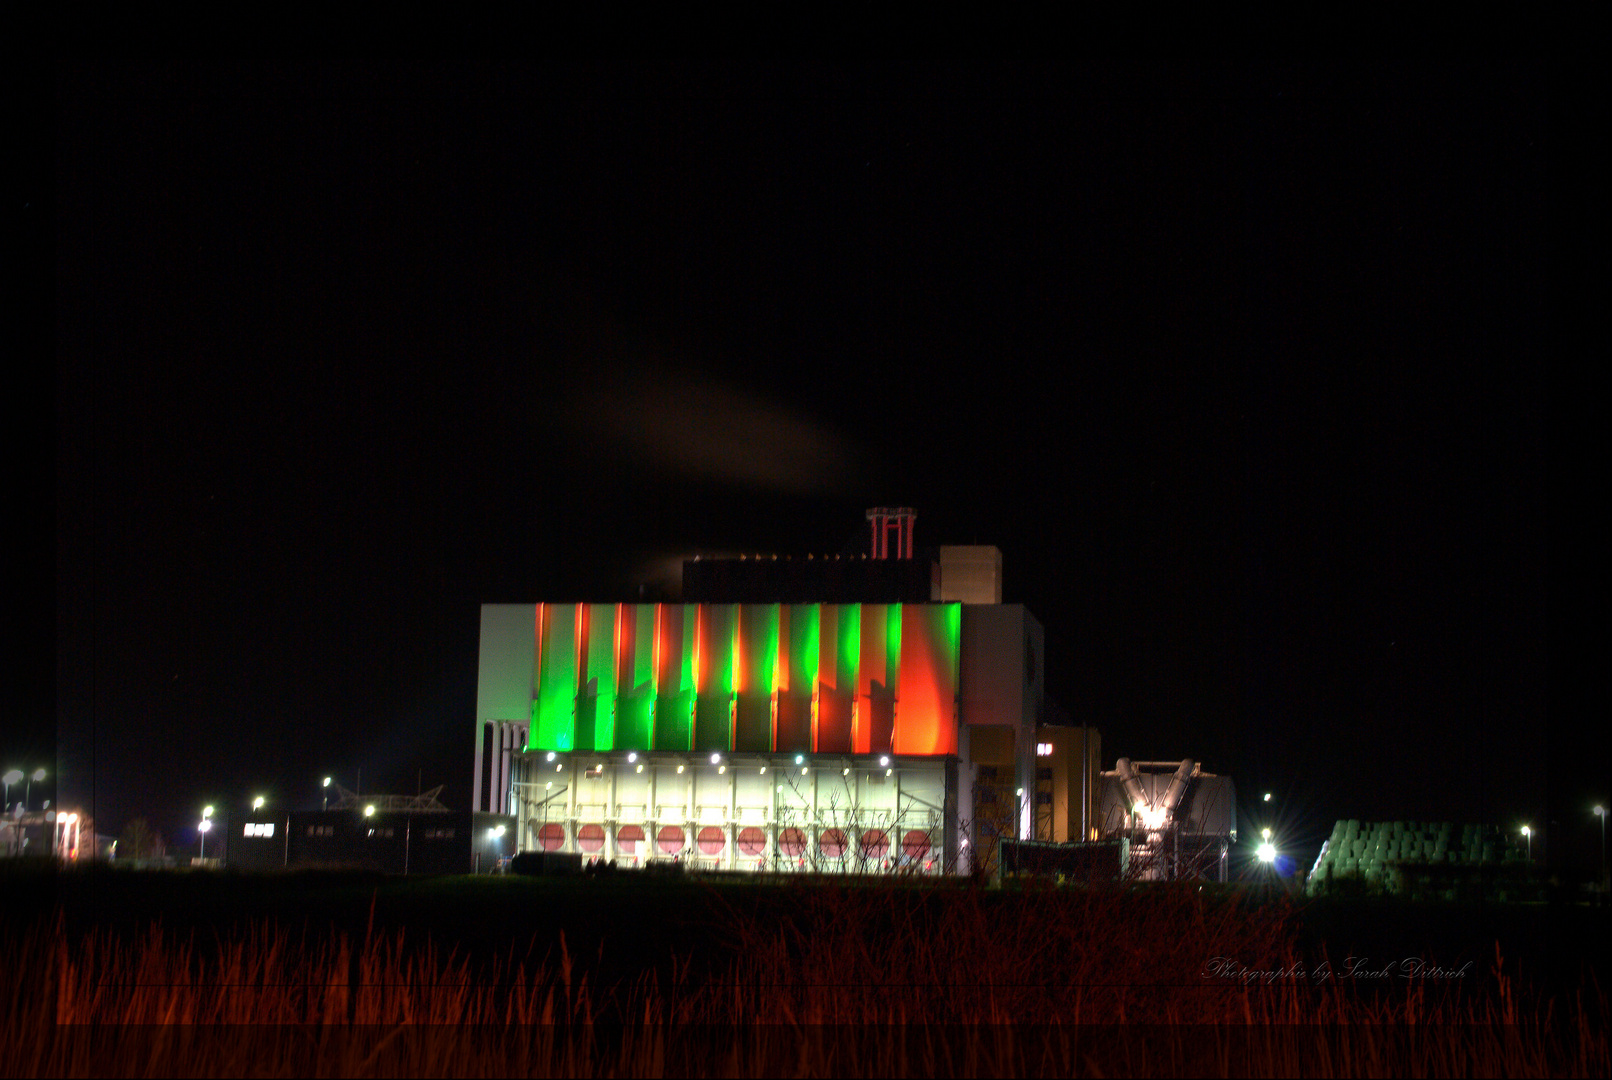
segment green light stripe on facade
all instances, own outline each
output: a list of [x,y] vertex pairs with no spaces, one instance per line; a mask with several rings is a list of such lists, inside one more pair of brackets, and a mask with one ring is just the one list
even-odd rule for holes
[[545,604],[539,645],[540,663],[537,695],[533,702],[532,741],[539,749],[571,750],[574,745],[574,724],[577,687],[576,654],[576,604]]
[[821,604],[795,605],[790,608],[790,648],[788,682],[790,694],[810,698],[818,680],[820,662]]
[[838,623],[836,687],[842,691],[852,694],[856,694],[861,646],[861,603],[838,605]]

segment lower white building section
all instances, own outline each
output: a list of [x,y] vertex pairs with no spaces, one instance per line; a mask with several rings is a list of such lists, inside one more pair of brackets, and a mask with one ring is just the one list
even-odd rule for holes
[[510,812],[518,816],[520,850],[569,852],[623,866],[676,861],[695,869],[779,872],[939,874],[969,872],[969,842],[959,822],[968,812],[969,791],[959,789],[959,758],[897,755],[747,754],[665,752],[575,753],[531,751],[513,756]]

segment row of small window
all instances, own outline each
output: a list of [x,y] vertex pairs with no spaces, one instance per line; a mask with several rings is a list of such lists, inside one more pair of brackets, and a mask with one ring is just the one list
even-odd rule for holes
[[[977,795],[976,802],[983,805],[998,803],[998,790],[991,788],[983,788]],[[1036,805],[1051,805],[1053,801],[1053,794],[1049,792],[1035,792],[1035,801]],[[1009,801],[1004,797],[1004,801]]]
[[[455,828],[423,829],[422,834],[423,839],[452,839],[455,835]],[[333,836],[335,830],[333,825],[314,825],[307,828],[307,836]],[[391,838],[395,837],[395,829],[390,827],[368,829],[368,837]],[[272,831],[258,835],[272,835],[273,825],[264,827]]]
[[[999,777],[999,769],[995,766],[978,766],[978,779],[985,782],[996,781]],[[1036,777],[1038,781],[1050,781],[1054,778],[1052,769],[1047,767],[1038,767],[1036,771]]]

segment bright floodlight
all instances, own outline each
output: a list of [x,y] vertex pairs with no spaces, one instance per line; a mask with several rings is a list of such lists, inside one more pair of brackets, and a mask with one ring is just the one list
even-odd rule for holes
[[267,800],[261,795],[254,798],[253,805],[254,810],[262,808]]
[[35,770],[31,777],[34,782],[39,782],[43,780],[47,774],[45,769],[41,767]]
[[638,756],[637,752],[630,752],[627,759],[629,763],[633,763],[637,761]]
[[1257,849],[1257,856],[1260,861],[1267,863],[1273,863],[1276,857],[1276,851],[1274,845],[1267,840],[1259,845]]
[[499,825],[493,830],[494,836],[501,837],[505,832],[505,826]]
[[879,762],[880,766],[885,767],[889,766],[889,757],[886,755],[880,757]]
[[375,812],[375,806],[372,804],[368,804],[364,810],[364,816],[369,817],[373,816]]
[[1272,794],[1267,792],[1263,794],[1262,801],[1266,802],[1270,802],[1272,798]]
[[1262,839],[1269,841],[1271,834],[1271,830],[1267,827],[1261,830]]
[[203,833],[210,831],[211,823],[209,819],[203,818],[199,824],[199,831]]
[[1521,833],[1526,837],[1531,836],[1531,829],[1529,825],[1524,825],[1521,829]]
[[1166,813],[1163,808],[1149,808],[1139,810],[1139,816],[1145,828],[1152,829],[1162,828],[1165,822]]
[[1596,816],[1605,817],[1607,812],[1603,806],[1598,805],[1593,808],[1593,812]]
[[551,751],[546,754],[546,761],[553,762],[556,758],[556,752]]
[[718,764],[721,759],[721,755],[718,753],[712,753],[710,760],[712,764]]
[[203,814],[204,819],[210,817],[214,812],[214,806],[209,805],[204,808]]
[[21,770],[13,769],[1,776],[0,781],[7,785],[18,783],[22,781],[24,775]]
[[797,754],[795,757],[795,764],[799,765],[804,762],[804,756],[801,754]]

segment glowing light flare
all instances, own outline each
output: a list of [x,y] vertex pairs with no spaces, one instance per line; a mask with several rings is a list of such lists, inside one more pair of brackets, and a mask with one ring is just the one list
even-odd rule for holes
[[1277,854],[1276,850],[1273,844],[1266,840],[1259,845],[1256,851],[1257,858],[1262,862],[1269,864],[1275,861]]

